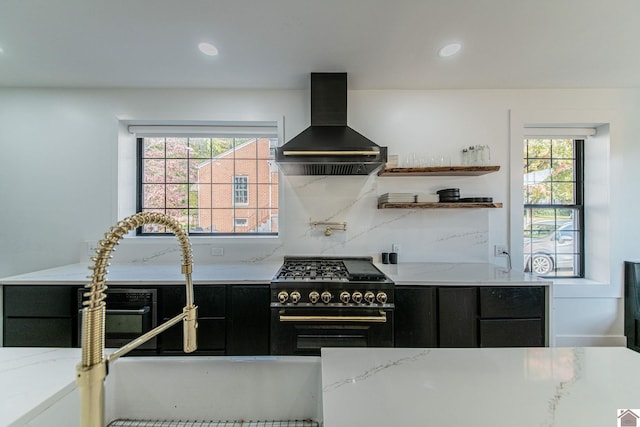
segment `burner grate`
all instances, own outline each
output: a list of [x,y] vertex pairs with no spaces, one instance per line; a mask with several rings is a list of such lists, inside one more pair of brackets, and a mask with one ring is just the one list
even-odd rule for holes
[[319,422],[308,420],[280,421],[246,421],[242,420],[234,421],[166,421],[140,420],[129,420],[122,419],[113,421],[106,427],[320,427]]

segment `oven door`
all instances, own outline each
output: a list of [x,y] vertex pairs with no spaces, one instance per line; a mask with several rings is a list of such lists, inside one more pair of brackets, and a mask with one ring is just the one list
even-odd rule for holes
[[375,309],[363,308],[353,309],[331,308],[295,308],[272,308],[271,315],[271,354],[278,355],[320,355],[321,347],[393,347],[393,309]]
[[[154,328],[157,324],[156,314],[157,296],[157,290],[153,289],[107,289],[105,321],[105,348],[119,348]],[[78,336],[81,337],[82,319],[82,295],[85,290],[79,290]],[[157,338],[152,338],[135,349],[148,349],[152,350],[157,348]]]

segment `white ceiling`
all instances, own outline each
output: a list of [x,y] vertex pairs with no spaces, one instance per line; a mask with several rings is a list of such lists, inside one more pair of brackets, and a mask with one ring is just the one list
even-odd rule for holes
[[[310,71],[348,71],[350,89],[528,88],[640,87],[640,0],[0,0],[0,86],[259,88],[307,88]],[[461,41],[464,47],[458,57],[443,59],[436,56],[439,48],[449,41]],[[198,52],[197,43],[205,40],[214,43],[221,53],[216,57],[207,57]]]

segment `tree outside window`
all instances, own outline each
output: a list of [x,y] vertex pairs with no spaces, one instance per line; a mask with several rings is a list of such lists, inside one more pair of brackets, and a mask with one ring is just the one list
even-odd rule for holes
[[546,277],[584,277],[583,234],[584,215],[583,202],[583,140],[569,139],[539,138],[541,139],[525,139],[524,144],[524,250],[524,269]]
[[[204,137],[199,135],[175,137],[171,136],[138,138],[138,212],[149,211],[165,213],[177,219],[190,234],[278,234],[278,171],[273,166],[272,148],[277,141],[272,138],[249,137],[242,138]],[[137,234],[150,235],[162,235],[168,232],[163,227],[148,225],[139,230]]]

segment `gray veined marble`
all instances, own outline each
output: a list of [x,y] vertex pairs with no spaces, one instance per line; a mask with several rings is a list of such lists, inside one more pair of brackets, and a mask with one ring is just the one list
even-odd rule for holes
[[407,364],[415,361],[427,356],[432,351],[427,349],[417,354],[390,360],[384,362],[379,365],[370,368],[351,378],[346,378],[327,385],[323,386],[323,392],[327,393],[348,384],[353,384],[357,382],[365,381],[371,377],[376,375],[391,368]]
[[616,424],[618,409],[639,407],[640,401],[640,355],[625,348],[600,347],[596,348],[534,348],[426,349],[322,349],[324,427],[360,427],[402,425],[505,427],[599,427]]

